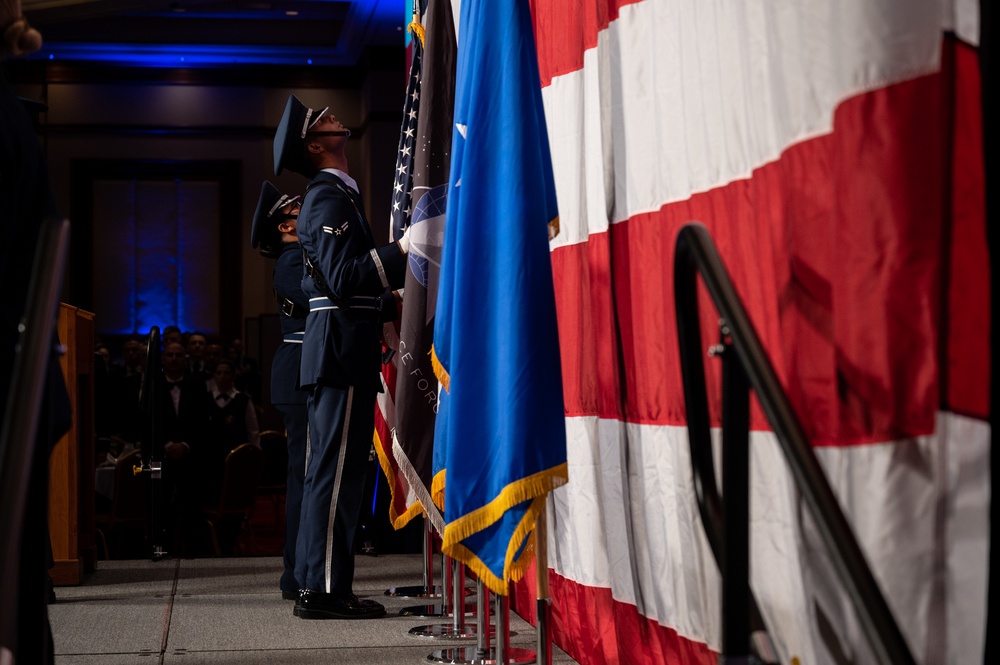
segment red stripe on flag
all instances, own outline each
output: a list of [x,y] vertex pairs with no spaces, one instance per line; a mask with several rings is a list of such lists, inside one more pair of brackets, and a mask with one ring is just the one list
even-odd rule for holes
[[950,276],[947,287],[946,310],[941,314],[945,322],[942,361],[948,369],[943,390],[943,404],[951,411],[984,419],[989,412],[988,370],[991,356],[989,341],[990,319],[990,284],[988,247],[985,232],[985,184],[983,162],[983,135],[979,59],[975,50],[960,43],[946,52],[945,66],[953,66],[955,108],[952,120],[951,187],[951,223],[950,252],[947,257]]
[[[685,222],[698,219],[708,226],[778,373],[812,441],[818,445],[846,445],[894,440],[933,432],[945,374],[949,377],[946,399],[954,411],[986,418],[988,393],[988,278],[982,205],[982,164],[967,153],[977,149],[975,132],[956,138],[953,162],[946,110],[954,101],[949,73],[925,76],[851,98],[836,108],[833,133],[789,147],[777,161],[756,169],[750,177],[613,225],[610,233],[592,235],[587,243],[557,248],[552,256],[559,315],[566,411],[570,415],[591,414],[649,424],[685,423],[672,294],[672,258],[676,233]],[[616,301],[622,334],[627,403],[621,414],[612,307]],[[955,64],[957,86],[976,85],[976,57],[961,46]],[[702,326],[706,346],[718,340],[717,315],[703,297]],[[718,362],[708,361],[710,402],[718,424],[720,384]],[[974,125],[970,99],[966,99],[954,120]],[[947,367],[940,366],[938,345],[947,327]],[[768,428],[755,404],[753,428]]]
[[[615,601],[609,588],[586,586],[564,577],[549,569],[549,580],[552,603],[552,618],[551,633],[553,642],[582,665],[658,665],[672,663],[715,665],[719,656],[703,643],[682,637],[674,630],[640,615],[634,605]],[[511,608],[532,625],[536,624],[536,588],[535,565],[533,562],[521,582],[511,584]]]
[[[379,462],[390,488],[391,497],[388,516],[395,529],[402,528],[408,520],[401,519],[407,514],[406,500],[409,491],[403,475],[400,471],[393,455],[391,430],[392,426],[377,399],[375,411],[375,429],[373,442],[378,456]],[[385,383],[388,388],[387,395],[390,403],[395,403],[395,391],[397,370],[394,363],[382,364],[381,370]]]
[[551,253],[559,324],[560,350],[563,375],[564,404],[567,416],[595,414],[610,417],[622,417],[618,407],[618,390],[617,355],[614,348],[614,325],[611,310],[608,234],[592,235],[588,242],[559,249]]
[[599,32],[607,28],[610,22],[618,18],[621,7],[639,2],[641,0],[589,0],[582,3],[578,0],[530,0],[539,62],[539,72],[543,88],[549,85],[553,77],[579,70],[583,67],[584,51],[596,47]]

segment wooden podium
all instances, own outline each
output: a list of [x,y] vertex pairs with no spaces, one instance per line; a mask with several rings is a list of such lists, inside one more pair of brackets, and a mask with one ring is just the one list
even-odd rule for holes
[[59,341],[67,349],[60,361],[73,411],[72,427],[53,449],[50,458],[49,526],[54,562],[50,573],[55,585],[75,585],[81,582],[83,574],[94,570],[96,555],[94,513],[94,314],[66,304],[60,304],[58,324]]

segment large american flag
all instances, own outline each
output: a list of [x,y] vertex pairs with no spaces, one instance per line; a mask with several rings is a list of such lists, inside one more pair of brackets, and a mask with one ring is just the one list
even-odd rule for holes
[[[691,219],[709,226],[735,285],[824,466],[882,590],[920,664],[1000,662],[983,651],[989,632],[990,536],[991,453],[996,454],[990,418],[990,267],[987,202],[982,132],[995,124],[982,110],[988,47],[979,52],[980,4],[974,0],[826,0],[717,2],[536,0],[532,4],[561,229],[551,246],[560,335],[570,482],[551,495],[548,540],[553,627],[560,646],[582,665],[716,663],[722,642],[719,568],[707,548],[694,498],[672,287],[675,235]],[[756,404],[751,410],[751,584],[782,663],[876,662],[796,489],[776,435]],[[720,424],[721,368],[715,364],[707,377],[713,427]],[[704,347],[717,343],[719,331],[706,298],[701,311]],[[537,603],[529,574],[516,609],[529,621]]]

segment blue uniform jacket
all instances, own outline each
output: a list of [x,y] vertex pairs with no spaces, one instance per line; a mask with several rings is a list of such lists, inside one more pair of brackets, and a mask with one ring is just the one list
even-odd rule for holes
[[308,300],[302,290],[303,262],[301,246],[297,243],[285,243],[276,261],[273,276],[274,290],[278,297],[286,301],[279,309],[279,318],[284,342],[278,347],[272,362],[271,387],[271,402],[276,405],[297,404],[305,404],[307,395],[304,391],[297,390],[303,337],[308,309]]
[[319,382],[340,387],[355,386],[381,390],[381,322],[371,303],[389,289],[402,286],[405,273],[406,259],[395,243],[376,249],[369,226],[356,193],[334,174],[320,171],[313,179],[305,196],[298,220],[297,230],[302,247],[325,282],[334,300],[326,300],[327,295],[310,275],[303,275],[302,288],[310,303],[300,369],[300,386],[307,387]]

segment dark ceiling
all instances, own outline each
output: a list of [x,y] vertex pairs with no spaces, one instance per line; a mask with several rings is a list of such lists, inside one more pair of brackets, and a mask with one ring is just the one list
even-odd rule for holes
[[171,2],[159,0],[22,0],[23,12],[44,37],[44,48],[30,58],[66,63],[96,63],[134,67],[198,67],[213,68],[263,64],[291,66],[356,67],[368,51],[402,46],[408,19],[405,0],[178,0]]

